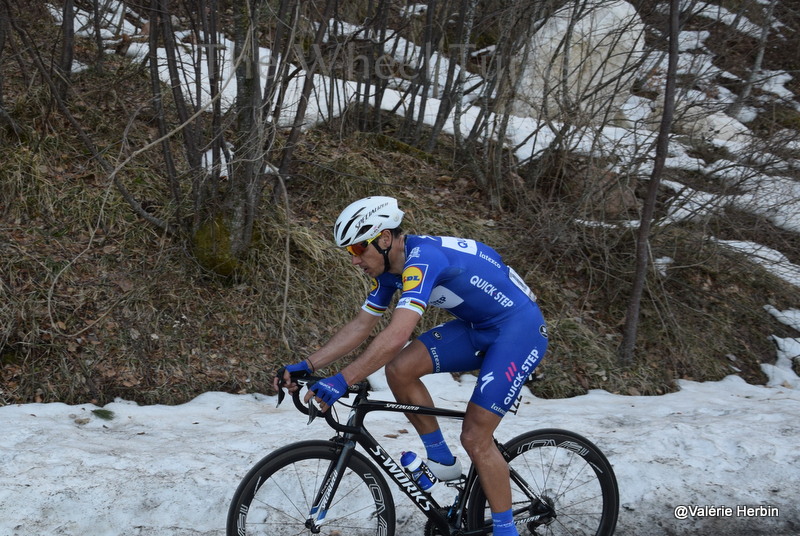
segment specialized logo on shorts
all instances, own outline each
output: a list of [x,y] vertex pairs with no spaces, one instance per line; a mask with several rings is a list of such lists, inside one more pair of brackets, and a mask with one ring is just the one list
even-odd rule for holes
[[493,372],[489,372],[481,378],[481,383],[480,392],[483,393],[484,388],[491,382],[494,380]]
[[549,338],[548,337],[547,327],[545,325],[541,325],[539,329],[540,335],[545,338]]
[[402,275],[403,289],[402,287],[403,292],[413,291],[421,285],[424,277],[424,271],[418,266],[410,266],[404,270]]

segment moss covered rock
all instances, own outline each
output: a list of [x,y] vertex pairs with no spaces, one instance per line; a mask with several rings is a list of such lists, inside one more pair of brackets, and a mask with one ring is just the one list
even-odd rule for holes
[[231,242],[230,231],[223,218],[218,217],[203,223],[193,236],[193,248],[194,254],[200,265],[213,273],[227,277],[234,275],[240,267],[240,261],[231,253]]

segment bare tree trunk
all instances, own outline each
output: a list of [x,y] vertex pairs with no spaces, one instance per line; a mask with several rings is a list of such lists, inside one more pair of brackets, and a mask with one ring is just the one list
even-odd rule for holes
[[71,74],[74,50],[74,5],[73,0],[65,0],[63,11],[62,34],[63,39],[57,84],[58,95],[62,100],[66,100],[69,86],[69,79]]
[[656,199],[669,147],[669,134],[673,120],[678,56],[678,37],[680,30],[679,14],[680,10],[680,0],[671,0],[670,5],[669,32],[669,54],[663,113],[656,148],[655,161],[642,211],[641,222],[638,232],[636,248],[636,259],[634,277],[626,315],[623,337],[619,350],[619,357],[622,365],[629,365],[633,363],[639,320],[641,303],[649,265],[649,238],[651,225],[655,209]]
[[[386,0],[380,0],[375,19],[375,27],[374,32],[377,36],[376,42],[372,44],[373,60],[383,57],[384,52],[384,47],[387,39],[388,25],[387,20],[389,12],[389,7]],[[381,102],[388,86],[388,77],[384,77],[378,76],[373,85],[374,89],[374,100],[373,117],[370,125],[378,131],[382,130],[382,113]],[[362,94],[364,95],[362,109],[363,117],[367,117],[370,100],[369,91],[369,86],[367,86]],[[371,69],[377,64],[373,61],[370,66]]]
[[167,136],[169,129],[167,125],[159,76],[158,56],[157,52],[159,29],[162,25],[160,20],[163,15],[159,10],[159,0],[151,0],[150,11],[151,30],[149,36],[149,63],[152,100],[158,126],[159,136],[162,140],[161,144],[164,161],[164,172],[167,177],[176,207],[176,220],[180,227],[181,217],[181,195],[177,177],[177,171],[174,156],[171,149],[170,141]]
[[[298,4],[290,5],[291,0],[280,0],[277,16],[277,24],[270,51],[270,55],[263,88],[261,105],[265,119],[271,116],[273,121],[264,123],[264,147],[271,150],[275,140],[282,102],[276,98],[281,88],[280,81],[284,79],[289,64],[286,60],[289,56],[296,24]],[[292,18],[287,20],[291,8]],[[269,158],[269,152],[264,156]]]
[[773,15],[777,0],[771,0],[767,7],[765,15],[765,20],[762,27],[755,61],[747,80],[741,92],[728,110],[728,114],[733,117],[737,117],[741,111],[742,107],[749,97],[761,71],[764,56],[768,37],[773,23]]
[[[170,84],[179,119],[183,126],[183,140],[187,159],[191,168],[195,169],[199,168],[201,161],[198,138],[190,121],[191,113],[183,93],[184,81],[181,75],[181,66],[178,62],[176,49],[175,34],[170,18],[171,14],[169,6],[169,0],[156,0],[157,9],[159,18],[159,28],[163,41],[168,69],[171,79]],[[151,33],[157,30],[151,27]]]
[[[15,121],[8,113],[5,108],[4,99],[4,82],[2,69],[0,69],[0,122],[5,123],[11,131],[18,135],[20,133],[19,128]],[[6,37],[8,33],[10,14],[8,7],[4,1],[0,5],[0,57],[1,59],[5,48]]]
[[411,118],[414,125],[413,133],[410,138],[412,144],[419,146],[421,139],[429,93],[437,81],[439,69],[438,60],[435,65],[431,65],[432,56],[437,53],[437,58],[441,57],[442,52],[439,45],[442,37],[441,27],[446,24],[449,17],[449,1],[445,0],[442,4],[434,0],[429,0],[426,16],[426,24],[425,37],[420,59],[421,65],[418,75],[420,79],[420,104],[416,119]]
[[231,175],[229,179],[230,186],[226,194],[226,208],[230,239],[230,252],[233,257],[239,259],[249,249],[261,187],[264,153],[262,145],[264,124],[259,63],[259,51],[257,33],[257,25],[260,1],[246,2],[234,8],[234,22],[236,29],[235,57],[243,57],[236,70],[237,90],[236,105],[236,138],[233,143],[236,148]]
[[105,53],[104,53],[102,36],[101,31],[101,25],[102,19],[100,13],[100,9],[99,0],[92,0],[92,7],[95,29],[94,33],[96,48],[97,46],[96,63],[96,68],[99,73],[102,73],[104,66]]
[[[440,106],[426,147],[426,151],[432,151],[436,144],[437,139],[445,123],[453,108],[456,99],[463,99],[464,89],[464,72],[469,58],[470,44],[477,0],[461,0],[461,4],[459,9],[456,35],[458,39],[455,45],[450,47],[458,54],[458,61],[451,55],[447,76]],[[459,75],[455,75],[456,66],[460,66]]]
[[[542,13],[542,5],[521,0],[517,0],[506,9],[501,22],[502,39],[485,76],[485,83],[481,90],[483,97],[480,110],[469,133],[465,137],[461,132],[460,116],[463,112],[461,100],[464,91],[463,87],[456,87],[458,95],[455,100],[455,137],[459,154],[475,176],[479,187],[489,195],[491,205],[498,208],[501,204],[505,138],[510,118],[510,103],[520,79],[517,72],[518,63],[527,61],[530,48],[527,43],[534,31],[534,22]],[[488,98],[496,94],[498,98]]]
[[[279,172],[282,176],[288,173],[289,167],[291,163],[294,150],[305,123],[305,116],[309,100],[314,84],[314,70],[308,70],[305,75],[304,85],[299,100],[293,126],[289,134],[281,159],[279,168]],[[317,66],[319,62],[316,56],[321,49],[321,45],[329,24],[329,21],[336,5],[336,0],[326,0],[325,8],[323,12],[311,51],[312,58],[307,64],[313,66]]]

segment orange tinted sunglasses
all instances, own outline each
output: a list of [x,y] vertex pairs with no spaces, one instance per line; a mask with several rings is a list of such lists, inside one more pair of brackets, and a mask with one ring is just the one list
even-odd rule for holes
[[376,239],[381,236],[381,232],[372,238],[361,242],[346,246],[346,250],[353,256],[361,256],[367,249],[370,243],[371,243]]

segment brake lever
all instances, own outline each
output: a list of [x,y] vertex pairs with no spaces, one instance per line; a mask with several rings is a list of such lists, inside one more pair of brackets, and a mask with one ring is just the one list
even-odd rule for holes
[[285,393],[283,387],[285,384],[284,375],[287,367],[281,367],[276,373],[276,377],[278,380],[278,400],[276,408],[280,406],[283,401],[285,397]]
[[308,413],[309,417],[307,425],[310,425],[315,419],[318,415],[319,411],[312,398],[309,400],[308,407],[309,411]]

